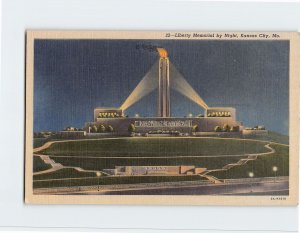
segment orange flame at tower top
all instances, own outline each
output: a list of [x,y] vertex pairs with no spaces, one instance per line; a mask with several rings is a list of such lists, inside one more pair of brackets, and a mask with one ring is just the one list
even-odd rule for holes
[[157,48],[157,50],[161,58],[167,58],[168,56],[168,52],[163,48]]

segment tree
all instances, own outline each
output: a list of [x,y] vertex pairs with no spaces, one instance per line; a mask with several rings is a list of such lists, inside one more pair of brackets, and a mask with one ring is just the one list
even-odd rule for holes
[[238,132],[239,130],[239,126],[232,126],[230,130],[232,132]]
[[219,126],[215,126],[214,130],[216,131],[214,132],[221,132],[222,130],[223,129]]
[[223,127],[223,131],[225,132],[229,132],[230,130],[230,126],[228,124],[224,124]]
[[92,133],[96,133],[97,131],[97,127],[98,126],[94,125],[91,127],[91,131]]
[[108,125],[107,130],[109,132],[113,132],[114,129],[113,128],[111,125]]
[[192,130],[193,132],[197,132],[199,129],[198,125],[193,125]]
[[102,133],[105,132],[105,126],[103,125],[99,125],[98,129],[97,130],[98,133]]
[[130,124],[128,128],[128,131],[131,132],[135,132],[135,128],[134,124]]

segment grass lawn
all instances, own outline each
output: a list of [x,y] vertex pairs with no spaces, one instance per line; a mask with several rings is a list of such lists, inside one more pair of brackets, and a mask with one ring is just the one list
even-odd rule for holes
[[272,177],[276,174],[272,171],[273,166],[277,166],[278,170],[276,173],[277,176],[289,176],[289,147],[285,146],[271,144],[271,148],[272,146],[277,152],[271,155],[267,155],[259,156],[256,160],[247,162],[245,165],[239,166],[234,167],[226,171],[221,171],[209,173],[209,175],[212,175],[220,179],[226,179],[245,178],[249,178],[249,172],[253,172],[255,177]]
[[82,186],[99,185],[126,184],[150,183],[168,182],[191,181],[202,180],[206,180],[206,179],[196,175],[191,176],[142,176],[120,177],[109,177],[89,178],[83,179],[63,180],[41,181],[33,181],[33,188],[41,188],[62,187]]
[[82,172],[78,171],[73,168],[65,168],[52,172],[43,174],[35,175],[33,176],[33,180],[38,180],[51,179],[70,178],[90,177],[96,177],[96,173],[94,172]]
[[[201,138],[119,138],[117,139],[106,139],[83,141],[76,141],[56,143],[41,153],[49,155],[55,162],[60,163],[65,166],[73,166],[80,167],[86,170],[101,170],[107,168],[115,168],[115,166],[142,166],[193,165],[197,167],[204,167],[208,169],[218,169],[230,163],[234,163],[247,156],[244,154],[268,152],[269,150],[264,147],[265,142],[261,142],[214,138],[213,139]],[[84,179],[47,181],[34,181],[34,187],[54,187],[88,185],[107,184],[119,184],[165,182],[174,181],[180,181],[194,179],[202,179],[198,176],[171,176],[117,177],[107,177],[93,178],[96,174],[92,172],[90,173],[84,173],[78,172],[73,169],[64,169],[51,173],[33,177],[37,180],[81,177]],[[255,177],[267,177],[274,176],[272,169],[273,165],[278,167],[277,176],[288,176],[289,172],[289,152],[288,147],[279,145],[270,144],[277,152],[271,155],[259,156],[257,160],[251,161],[244,165],[234,167],[227,171],[216,172],[208,173],[221,179],[247,178],[249,172],[253,172]],[[203,156],[205,155],[210,157],[187,158],[172,158],[172,156]],[[104,158],[102,157],[119,157],[124,156],[129,158]],[[130,158],[134,156],[139,157],[146,156],[151,158]],[[157,158],[157,156],[166,156],[166,158]],[[212,157],[214,155],[223,155],[220,157]],[[97,158],[87,158],[88,155]]]
[[265,142],[258,142],[216,138],[212,139],[202,138],[119,138],[115,139],[106,139],[83,141],[79,141],[56,143],[52,145],[47,149],[40,153],[54,155],[89,156],[154,156],[172,156],[217,155],[241,155],[249,153],[259,153],[269,151],[264,146]]
[[47,138],[33,138],[33,148],[36,148],[41,146],[47,142],[48,141],[50,140]]
[[162,158],[155,158],[145,159],[141,158],[137,159],[129,158],[113,158],[109,159],[103,158],[79,158],[69,157],[71,158],[63,157],[65,158],[57,157],[51,157],[55,162],[60,163],[65,166],[73,166],[80,167],[87,170],[101,170],[107,168],[115,168],[115,166],[149,166],[180,165],[194,165],[197,167],[203,167],[211,169],[214,169],[222,167],[229,163],[237,162],[240,158],[245,158],[245,156],[229,157],[225,156],[221,158],[210,157],[212,158]]
[[49,164],[44,163],[44,161],[38,156],[33,156],[33,172],[37,172],[46,170],[51,168],[51,165]]
[[243,136],[243,138],[250,139],[262,140],[274,142],[285,144],[289,145],[289,136],[280,134],[276,132],[270,131],[269,131],[267,135],[253,135]]

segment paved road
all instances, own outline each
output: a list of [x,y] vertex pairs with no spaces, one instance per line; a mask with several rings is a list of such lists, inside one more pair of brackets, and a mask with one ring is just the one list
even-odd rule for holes
[[[255,195],[253,194],[262,195],[270,195],[274,192],[275,193],[279,192],[288,194],[289,185],[289,181],[281,181],[277,182],[266,182],[268,183],[260,182],[253,183],[223,184],[216,184],[212,185],[200,186],[180,187],[157,188],[145,189],[119,190],[99,192],[99,194],[112,195],[240,195],[246,194]],[[97,194],[94,192],[88,192],[84,194]]]
[[108,185],[99,185],[75,187],[47,188],[34,189],[35,194],[70,194],[74,195],[78,194],[85,195],[275,195],[288,195],[289,189],[289,181],[288,177],[276,177],[279,179],[268,178],[240,179],[226,180],[226,183],[214,184],[207,182],[172,182],[164,184],[163,183],[159,184],[152,183],[148,184]]

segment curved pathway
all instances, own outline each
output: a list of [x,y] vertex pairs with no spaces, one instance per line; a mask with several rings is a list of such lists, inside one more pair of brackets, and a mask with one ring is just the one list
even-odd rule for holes
[[[51,141],[47,142],[40,147],[36,148],[33,148],[33,153],[36,153],[46,149],[50,147],[52,144],[57,143],[71,142],[86,141],[94,141],[109,140],[128,139],[137,139],[141,140],[150,139],[146,137],[145,138],[141,137],[135,137],[137,138],[131,137],[120,137],[118,138],[105,138],[81,139],[69,140],[65,140]],[[272,143],[273,144],[285,146],[289,147],[288,146],[290,145],[280,143],[262,140],[251,139],[235,138],[226,138],[208,137],[170,137],[175,140],[185,138],[203,139],[222,140],[230,140],[245,141],[264,142],[270,144]],[[151,137],[151,139],[163,138],[164,139],[171,138],[169,137]]]
[[43,161],[46,165],[47,164],[51,165],[51,168],[46,170],[35,172],[34,171],[33,175],[38,175],[47,173],[52,172],[59,170],[63,168],[63,165],[59,163],[57,163],[51,159],[50,158],[48,155],[40,155],[34,154],[34,156],[40,157]]
[[249,153],[247,158],[245,158],[241,159],[235,163],[228,164],[223,167],[220,169],[218,169],[208,170],[201,174],[201,176],[206,178],[214,182],[215,183],[221,183],[221,181],[217,178],[213,176],[209,175],[206,175],[212,172],[219,171],[225,171],[230,169],[233,167],[243,165],[247,163],[249,161],[256,160],[258,156],[274,154],[277,151],[271,147],[270,146],[271,143],[268,144],[264,146],[264,147],[270,150],[270,151],[262,153],[250,154]]
[[57,163],[53,160],[47,155],[34,154],[34,156],[38,156],[39,157],[43,160],[45,164],[48,164],[52,166],[50,169],[45,170],[37,172],[34,172],[33,175],[39,175],[48,173],[57,171],[58,170],[66,168],[70,168],[74,169],[79,172],[84,172],[89,173],[94,172],[92,173],[103,172],[96,170],[85,170],[80,167],[66,166],[63,165],[59,163]]

